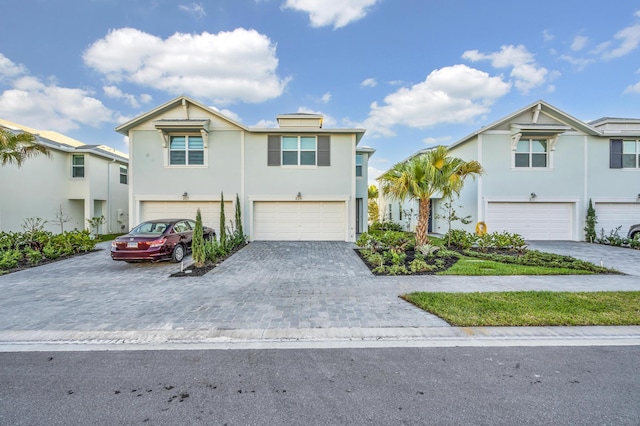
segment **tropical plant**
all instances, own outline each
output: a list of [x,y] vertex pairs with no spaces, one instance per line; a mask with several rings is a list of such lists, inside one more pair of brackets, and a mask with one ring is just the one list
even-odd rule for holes
[[15,133],[6,128],[0,127],[0,162],[2,166],[9,164],[15,164],[20,168],[25,160],[41,154],[51,158],[51,153],[47,147],[39,143],[33,134],[25,132]]
[[197,208],[195,228],[192,235],[192,257],[194,261],[195,266],[199,268],[203,266],[206,260],[206,256],[203,232],[202,218],[200,208]]
[[[446,200],[441,207],[443,214],[438,214],[437,217],[444,219],[447,223],[448,227],[447,229],[449,236],[448,246],[452,245],[451,244],[450,235],[449,231],[451,231],[453,222],[458,221],[465,225],[466,225],[472,222],[470,215],[463,217],[458,216],[458,215],[452,200],[450,198],[447,202]],[[463,206],[458,205],[459,208]]]
[[374,185],[370,185],[368,188],[368,221],[371,223],[379,221],[379,212],[378,197],[379,193],[378,188]]
[[454,194],[458,195],[463,187],[465,179],[469,176],[474,177],[483,173],[483,169],[478,161],[465,161],[459,158],[449,156],[447,147],[439,146],[427,152],[415,156],[408,160],[396,164],[379,178],[383,194],[397,200],[417,199],[419,204],[418,221],[416,229],[416,245],[423,245],[428,242],[427,232],[430,207],[430,198],[437,193],[441,193],[444,198],[451,198]]
[[[95,234],[99,234],[99,227],[104,224],[106,223],[106,218],[102,215],[100,216],[96,216],[86,220],[87,224],[90,229],[91,230],[95,230]],[[61,226],[62,228],[62,223]]]

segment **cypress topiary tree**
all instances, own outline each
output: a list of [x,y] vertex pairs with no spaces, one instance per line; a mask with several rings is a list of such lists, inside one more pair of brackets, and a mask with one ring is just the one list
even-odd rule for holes
[[584,229],[585,233],[585,238],[587,242],[593,243],[597,236],[595,228],[597,222],[597,218],[595,210],[592,204],[592,200],[590,198],[586,218],[586,225]]
[[200,209],[198,207],[196,218],[196,223],[192,238],[192,256],[196,267],[201,267],[204,265],[206,258],[205,246],[203,234],[203,229],[201,213]]
[[236,195],[235,218],[237,230],[239,236],[244,236],[241,217],[241,213],[240,202],[238,194],[236,194]]
[[220,244],[222,247],[226,247],[227,240],[226,233],[226,224],[224,208],[224,197],[222,191],[221,193],[221,197],[220,218],[220,231],[219,240]]

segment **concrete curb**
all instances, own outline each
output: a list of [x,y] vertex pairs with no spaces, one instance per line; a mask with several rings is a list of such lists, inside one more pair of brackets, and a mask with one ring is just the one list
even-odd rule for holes
[[0,332],[0,352],[48,351],[160,350],[233,349],[293,349],[316,348],[378,348],[401,347],[441,347],[552,346],[619,346],[640,345],[640,326],[613,326],[609,327],[412,327],[390,328],[320,328],[298,329],[171,330],[101,331],[10,331]]

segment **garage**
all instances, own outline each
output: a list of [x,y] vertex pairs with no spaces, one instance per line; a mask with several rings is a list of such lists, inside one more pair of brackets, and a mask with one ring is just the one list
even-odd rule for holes
[[[217,232],[219,231],[220,209],[220,202],[204,201],[145,201],[141,203],[141,216],[143,221],[155,219],[178,218],[185,218],[195,220],[198,208],[200,207],[203,225],[214,228]],[[225,215],[227,222],[234,218],[233,202],[225,202]]]
[[572,240],[573,216],[573,203],[519,202],[489,202],[488,206],[486,223],[489,232],[498,232],[505,231],[522,235],[527,240]]
[[618,232],[621,237],[625,237],[631,225],[640,223],[640,203],[595,203],[595,208],[597,217],[596,230],[597,235],[599,236],[603,228],[607,237],[611,231],[621,226]]
[[254,219],[253,240],[262,240],[305,241],[346,241],[346,202],[313,202],[309,201],[279,202],[255,201],[253,211]]

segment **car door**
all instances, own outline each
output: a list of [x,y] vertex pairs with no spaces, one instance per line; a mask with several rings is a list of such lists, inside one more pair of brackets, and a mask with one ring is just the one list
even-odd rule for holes
[[180,234],[180,240],[190,251],[192,242],[193,230],[190,225],[188,221],[184,220],[176,223],[174,229],[178,228],[177,229]]

